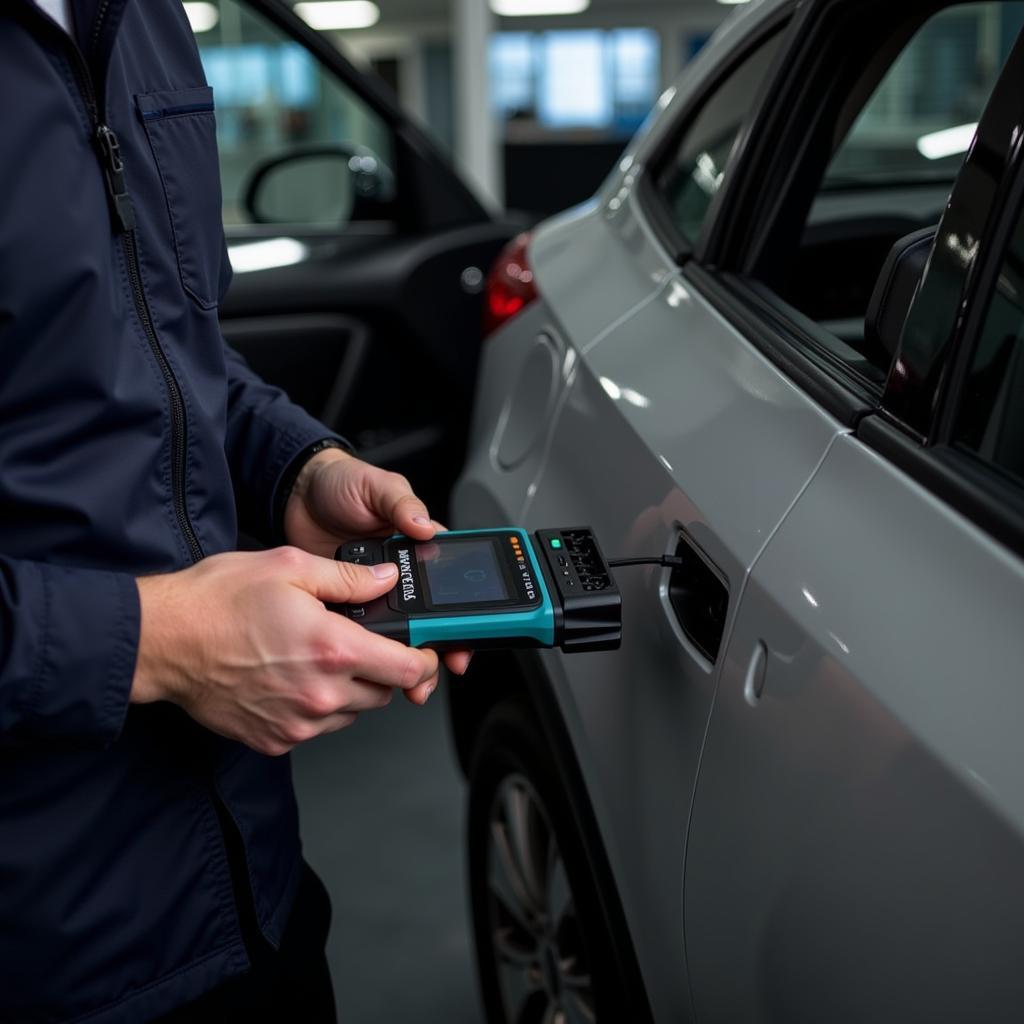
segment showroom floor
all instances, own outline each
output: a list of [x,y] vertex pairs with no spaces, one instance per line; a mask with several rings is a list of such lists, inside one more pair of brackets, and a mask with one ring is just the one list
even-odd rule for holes
[[464,789],[449,746],[446,699],[439,689],[425,708],[416,708],[398,696],[386,710],[361,716],[353,727],[301,747],[292,755],[306,856],[330,890],[335,915],[328,947],[341,1024],[478,1024],[480,1017],[466,906],[462,841]]

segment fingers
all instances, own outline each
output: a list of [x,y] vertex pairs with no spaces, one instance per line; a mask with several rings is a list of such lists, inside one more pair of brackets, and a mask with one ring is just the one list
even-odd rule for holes
[[468,668],[472,655],[472,651],[449,651],[443,655],[444,663],[448,670],[454,674],[460,676],[464,675]]
[[382,517],[391,523],[397,531],[419,540],[427,540],[435,534],[435,527],[423,502],[414,494],[408,481],[399,474],[385,473],[374,479],[374,503]]
[[394,691],[391,687],[357,679],[353,679],[346,685],[344,703],[330,715],[325,720],[383,708],[390,704]]
[[425,704],[436,688],[438,681],[438,677],[435,673],[433,677],[410,689],[405,691],[406,698],[412,703],[421,706]]
[[269,553],[276,559],[282,572],[288,575],[292,582],[325,603],[363,603],[381,596],[391,590],[397,581],[398,569],[394,563],[388,562],[372,566],[358,565],[312,555],[295,548],[284,547]]
[[380,709],[390,704],[395,687],[409,691],[432,691],[436,684],[439,664],[435,652],[412,649],[375,635],[344,620],[338,620],[347,626],[347,643],[335,653],[322,659],[317,681],[311,682],[295,695],[290,714],[270,726],[269,742],[254,745],[260,752],[276,755],[324,734],[340,730],[352,724],[359,713]]
[[436,678],[439,664],[436,652],[425,649],[414,648],[374,634],[365,629],[339,617],[338,627],[345,632],[338,640],[343,646],[343,659],[353,676],[362,681],[405,690],[409,690]]
[[[457,675],[463,675],[468,668],[472,655],[471,651],[466,650],[462,651],[448,651],[443,656],[443,661],[447,669]],[[405,695],[410,702],[419,705],[424,705],[433,692],[438,682],[438,677],[435,676],[406,691]]]

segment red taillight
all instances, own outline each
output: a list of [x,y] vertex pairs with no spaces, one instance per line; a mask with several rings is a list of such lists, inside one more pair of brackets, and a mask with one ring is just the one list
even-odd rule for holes
[[487,277],[485,287],[484,335],[489,334],[518,313],[537,296],[533,274],[527,259],[527,248],[531,238],[530,233],[522,233],[516,237],[502,250]]

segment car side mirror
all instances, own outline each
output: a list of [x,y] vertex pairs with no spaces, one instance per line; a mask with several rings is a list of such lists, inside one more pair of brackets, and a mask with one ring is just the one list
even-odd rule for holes
[[905,320],[922,279],[938,226],[931,226],[900,238],[891,248],[877,280],[866,312],[864,333],[868,359],[879,366],[888,366],[896,354]]
[[337,145],[294,150],[269,158],[256,165],[243,192],[245,210],[253,223],[342,225],[350,221],[384,216],[393,198],[393,176],[375,154],[365,147]]

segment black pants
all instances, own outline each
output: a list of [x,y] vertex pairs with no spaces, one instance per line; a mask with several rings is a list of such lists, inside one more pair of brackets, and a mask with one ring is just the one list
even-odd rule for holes
[[235,826],[223,821],[241,926],[251,964],[249,970],[159,1020],[158,1024],[230,1024],[235,1021],[310,1024],[336,1024],[336,1012],[325,947],[331,916],[329,897],[323,883],[305,861],[294,905],[278,950],[274,950],[263,937],[258,928],[243,854]]

